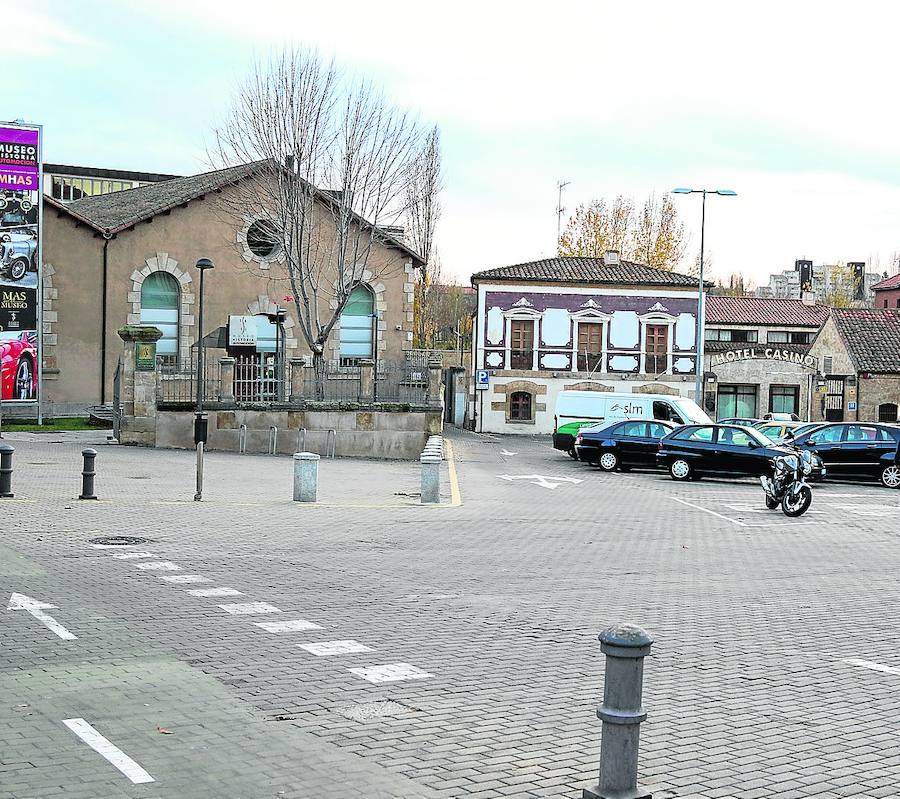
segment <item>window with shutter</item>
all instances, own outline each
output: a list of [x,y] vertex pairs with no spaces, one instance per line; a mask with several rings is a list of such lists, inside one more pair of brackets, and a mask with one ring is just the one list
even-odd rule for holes
[[577,358],[579,371],[595,371],[601,363],[603,338],[602,333],[603,328],[601,323],[578,323],[578,343]]
[[510,328],[510,369],[529,370],[533,368],[534,332],[534,320],[512,320]]

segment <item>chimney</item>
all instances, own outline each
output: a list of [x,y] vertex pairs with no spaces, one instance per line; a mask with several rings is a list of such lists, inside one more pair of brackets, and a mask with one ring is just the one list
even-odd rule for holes
[[380,226],[382,231],[389,236],[401,242],[405,242],[405,227],[400,225],[384,225]]
[[604,265],[620,265],[619,250],[607,250],[602,258]]
[[816,295],[814,291],[803,291],[801,294],[801,300],[804,305],[811,306],[816,306]]

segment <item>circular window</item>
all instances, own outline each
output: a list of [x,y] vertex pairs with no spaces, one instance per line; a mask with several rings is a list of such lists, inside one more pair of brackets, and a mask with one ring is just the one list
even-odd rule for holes
[[247,247],[254,256],[263,259],[272,258],[278,254],[280,247],[279,238],[274,224],[267,220],[258,220],[251,223],[246,234]]

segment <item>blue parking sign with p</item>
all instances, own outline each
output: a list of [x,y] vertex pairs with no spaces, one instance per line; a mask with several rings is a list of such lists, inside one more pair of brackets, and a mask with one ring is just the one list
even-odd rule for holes
[[486,389],[489,384],[489,377],[490,375],[489,370],[481,369],[483,370],[476,370],[476,389]]

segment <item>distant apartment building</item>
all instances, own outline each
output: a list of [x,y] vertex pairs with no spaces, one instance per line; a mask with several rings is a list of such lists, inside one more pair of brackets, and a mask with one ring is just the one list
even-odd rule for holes
[[849,262],[845,265],[814,265],[812,261],[800,259],[796,261],[793,269],[785,270],[779,274],[770,274],[768,285],[759,287],[756,291],[756,296],[766,298],[801,300],[803,291],[810,291],[814,293],[816,303],[826,303],[832,301],[837,297],[846,297],[851,304],[858,307],[872,307],[874,299],[873,286],[885,277],[877,272],[867,271],[864,262]]
[[88,197],[135,188],[176,178],[176,175],[69,165],[44,163],[43,168],[43,193],[61,202],[67,203]]

